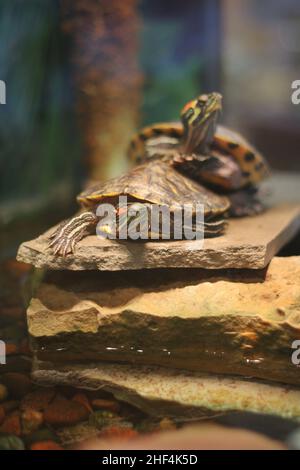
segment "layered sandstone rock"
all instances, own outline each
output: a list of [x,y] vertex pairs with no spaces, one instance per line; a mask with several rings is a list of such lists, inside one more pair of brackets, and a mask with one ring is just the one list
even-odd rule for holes
[[292,362],[293,342],[300,338],[300,257],[274,258],[268,267],[262,270],[203,270],[199,269],[175,270],[153,270],[141,273],[137,271],[117,273],[93,272],[51,273],[39,288],[28,309],[28,326],[33,348],[38,359],[59,362],[106,361],[153,365],[212,373],[248,376],[296,385],[300,385],[300,368]]
[[300,390],[292,387],[265,383],[258,381],[244,380],[229,376],[211,375],[157,367],[120,365],[103,363],[84,365],[80,364],[65,366],[49,363],[37,362],[33,374],[34,379],[41,384],[71,385],[84,388],[105,390],[111,392],[119,399],[127,402],[154,416],[183,416],[185,420],[217,416],[230,411],[241,411],[275,415],[300,421]]

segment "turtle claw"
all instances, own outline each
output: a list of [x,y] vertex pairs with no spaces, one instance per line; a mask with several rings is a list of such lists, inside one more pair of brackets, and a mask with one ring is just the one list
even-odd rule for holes
[[57,236],[49,243],[49,247],[53,248],[53,251],[54,255],[60,255],[64,257],[68,254],[72,253],[74,250],[75,245],[74,240],[72,241],[70,240],[66,237],[61,237]]
[[86,236],[91,228],[94,227],[98,219],[91,211],[87,211],[80,214],[72,219],[66,221],[61,224],[57,229],[50,237],[51,240],[48,246],[52,248],[55,255],[59,255],[65,257],[69,254],[73,253],[75,248],[76,243]]

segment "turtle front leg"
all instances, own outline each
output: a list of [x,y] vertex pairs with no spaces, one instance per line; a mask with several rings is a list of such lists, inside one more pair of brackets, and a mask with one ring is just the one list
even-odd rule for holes
[[81,214],[63,222],[58,228],[51,236],[51,241],[48,246],[53,248],[54,254],[65,256],[70,253],[74,252],[75,245],[83,238],[88,235],[90,231],[97,223],[98,219],[92,211],[82,212]]

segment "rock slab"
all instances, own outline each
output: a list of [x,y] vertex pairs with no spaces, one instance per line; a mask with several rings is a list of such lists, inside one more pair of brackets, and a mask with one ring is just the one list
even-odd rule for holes
[[266,269],[258,270],[213,270],[191,269],[115,272],[74,272],[50,273],[41,285],[31,302],[27,314],[29,331],[34,351],[39,360],[59,362],[104,361],[162,366],[204,372],[250,376],[300,386],[300,367],[292,362],[293,342],[300,339],[300,257],[280,258],[275,257]]
[[281,248],[293,238],[300,228],[300,205],[291,203],[276,206],[269,209],[264,213],[256,216],[229,220],[226,233],[220,237],[205,239],[203,246],[197,241],[132,242],[121,242],[90,236],[85,238],[78,243],[74,253],[65,257],[55,256],[49,246],[49,237],[55,228],[50,230],[36,239],[23,243],[19,248],[17,260],[31,264],[39,268],[78,270],[134,270],[154,268],[179,268],[184,267],[213,269],[238,268],[259,269],[265,267]]
[[242,380],[235,377],[226,377],[219,375],[208,375],[162,368],[158,367],[133,366],[102,363],[85,365],[79,364],[68,366],[37,362],[33,371],[33,377],[36,382],[45,385],[68,385],[95,390],[100,389],[113,393],[117,399],[127,402],[141,409],[148,414],[161,417],[170,416],[182,416],[193,419],[215,416],[231,411],[241,411],[275,415],[300,421],[300,389],[276,384],[272,385],[257,381],[249,380]]

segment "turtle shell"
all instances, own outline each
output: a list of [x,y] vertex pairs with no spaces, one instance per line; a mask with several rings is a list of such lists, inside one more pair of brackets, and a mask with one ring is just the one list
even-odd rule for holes
[[128,155],[131,161],[138,163],[154,158],[158,158],[171,164],[179,154],[180,158],[175,162],[177,169],[182,169],[187,175],[204,183],[210,184],[221,190],[235,191],[250,185],[256,185],[269,174],[269,167],[263,156],[242,136],[237,132],[224,126],[218,125],[215,132],[206,156],[213,157],[212,162],[218,162],[218,166],[202,165],[202,161],[199,162],[197,149],[193,152],[186,152],[184,148],[185,140],[184,128],[182,123],[157,123],[144,128],[138,133],[134,135],[129,146]]
[[249,181],[253,184],[257,184],[269,174],[269,168],[267,163],[263,156],[258,152],[256,148],[249,143],[242,135],[235,131],[224,126],[218,125],[214,136],[213,147],[220,150],[233,157],[238,162],[241,169],[244,182],[241,186],[246,185]]
[[127,173],[121,176],[104,182],[98,183],[81,193],[77,198],[79,204],[85,207],[91,207],[100,203],[109,202],[114,203],[120,195],[127,196],[129,200],[150,203],[168,207],[171,212],[181,208],[185,204],[192,204],[194,209],[196,204],[203,204],[204,208],[204,216],[205,220],[224,214],[230,208],[230,203],[227,197],[218,195],[196,182],[178,172],[167,163],[157,160],[152,160],[134,168]]

